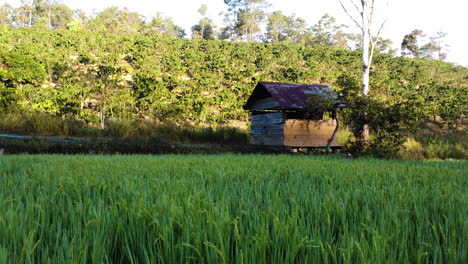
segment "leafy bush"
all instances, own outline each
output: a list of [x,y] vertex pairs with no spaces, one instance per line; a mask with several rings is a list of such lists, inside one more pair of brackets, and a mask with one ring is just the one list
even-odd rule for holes
[[[381,157],[393,157],[397,155],[404,146],[406,139],[406,135],[403,131],[415,131],[420,123],[422,116],[418,114],[417,110],[419,106],[417,102],[411,101],[395,104],[390,104],[368,97],[348,97],[346,101],[349,107],[345,112],[346,123],[351,127],[356,140],[349,147],[350,151],[356,153],[366,152]],[[362,137],[363,129],[365,125],[369,125],[371,129],[372,135],[369,148],[365,149],[364,139]]]

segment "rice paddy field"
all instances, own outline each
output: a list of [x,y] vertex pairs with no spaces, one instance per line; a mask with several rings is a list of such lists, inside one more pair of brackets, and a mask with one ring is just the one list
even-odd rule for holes
[[40,155],[35,156],[20,155],[16,156],[0,156],[0,263],[468,263],[468,161],[449,161],[445,162],[362,159],[352,160],[335,156],[253,155],[81,156]]

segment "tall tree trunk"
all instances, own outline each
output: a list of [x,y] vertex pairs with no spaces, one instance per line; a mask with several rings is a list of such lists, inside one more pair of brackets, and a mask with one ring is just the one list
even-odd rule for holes
[[[375,7],[374,2],[376,0],[349,0],[349,1],[353,7],[351,9],[355,8],[358,12],[361,19],[361,23],[351,15],[349,11],[350,9],[346,8],[342,1],[340,0],[340,4],[345,12],[355,23],[362,31],[362,93],[361,91],[362,96],[367,97],[369,94],[369,83],[370,67],[372,60],[374,52],[375,42],[380,34],[380,32],[383,27],[385,23],[386,18],[382,23],[375,37],[371,32],[371,27],[373,22],[374,10]],[[365,142],[363,142],[365,150],[369,143],[369,124],[363,124],[361,138]],[[359,8],[359,1],[361,5],[361,8]],[[366,115],[364,119],[367,119]],[[387,3],[388,6],[388,0]]]
[[[363,67],[362,76],[362,95],[367,97],[369,93],[369,85],[370,65],[372,58],[372,52],[370,52],[371,39],[370,38],[370,13],[369,6],[367,0],[361,0],[362,6],[362,52],[363,50],[362,57],[362,69]],[[369,145],[370,136],[369,135],[369,124],[364,124],[362,131],[362,135],[361,135],[363,142],[363,148],[367,149]]]
[[29,13],[29,27],[33,26],[32,25],[32,8],[30,8]]
[[333,114],[334,118],[336,122],[336,126],[334,131],[330,139],[328,140],[327,145],[327,152],[329,153],[333,152],[331,150],[331,145],[335,139],[339,131],[339,127],[340,125],[338,117],[338,110],[337,108]]
[[101,114],[100,118],[101,128],[104,129],[105,129],[105,114],[106,108],[104,105],[102,109],[101,108],[101,113],[99,114]]
[[363,9],[362,12],[362,52],[363,50],[362,57],[362,65],[363,69],[362,76],[362,96],[368,96],[369,90],[369,80],[370,58],[369,49],[370,41],[369,26],[370,28],[369,21],[369,7],[366,0],[361,0]]

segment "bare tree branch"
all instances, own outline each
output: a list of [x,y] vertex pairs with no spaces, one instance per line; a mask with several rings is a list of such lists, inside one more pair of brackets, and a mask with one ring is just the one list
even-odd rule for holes
[[376,37],[379,37],[382,30],[387,20],[387,18],[385,18],[380,27],[376,35]]
[[376,35],[374,36],[373,37],[370,31],[370,29],[369,27],[370,41],[371,41],[370,50],[369,61],[372,61],[374,55],[375,49],[375,47],[378,41],[378,39],[382,30],[384,26],[387,21],[388,18],[385,18],[381,25],[380,24],[379,30],[378,30]]
[[368,20],[370,25],[372,25],[372,23],[374,12],[374,0],[372,0],[372,1],[369,7],[370,12],[369,15]]
[[[352,0],[349,0],[353,5],[356,9],[356,10],[358,13],[359,14],[363,13],[362,12],[361,8],[360,10],[356,3]],[[340,1],[341,3],[341,0]]]
[[[342,7],[344,11],[353,21],[357,26],[359,28],[362,30],[363,30],[362,25],[361,27],[360,23],[358,23],[348,11],[345,7],[341,0],[340,0],[340,4]],[[357,7],[354,2],[350,1],[356,6],[357,9]]]

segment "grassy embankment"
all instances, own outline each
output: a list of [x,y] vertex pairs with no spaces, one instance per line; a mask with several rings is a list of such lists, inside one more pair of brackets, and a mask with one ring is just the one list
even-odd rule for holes
[[[22,115],[10,114],[0,117],[0,134],[12,134],[36,136],[56,136],[64,138],[83,140],[82,144],[75,144],[55,142],[50,143],[42,140],[22,140],[0,139],[0,149],[9,154],[27,153],[34,154],[56,153],[71,154],[87,154],[91,153],[104,154],[120,153],[127,154],[201,153],[219,153],[234,152],[243,153],[258,152],[258,149],[247,146],[249,130],[246,123],[240,123],[235,127],[227,125],[215,126],[204,126],[198,125],[154,122],[142,120],[136,120],[116,119],[108,121],[105,130],[78,120],[66,120],[46,114],[32,114]],[[409,136],[403,150],[398,153],[396,157],[412,159],[468,159],[468,136],[466,132],[467,124],[463,123],[458,130],[450,132],[447,128],[441,128],[441,124],[429,123],[418,133]],[[338,135],[338,144],[346,146],[348,141],[353,138],[351,132],[344,125]]]
[[468,162],[389,161],[370,159],[351,160],[335,157],[231,155],[217,156],[190,156],[0,156],[0,263],[267,263],[467,263],[467,250]]

